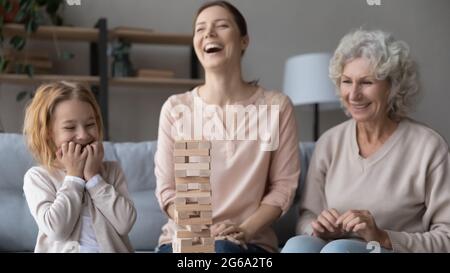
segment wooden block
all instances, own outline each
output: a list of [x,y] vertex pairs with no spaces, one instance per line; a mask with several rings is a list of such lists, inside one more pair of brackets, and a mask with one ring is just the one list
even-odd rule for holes
[[211,185],[209,184],[200,184],[199,182],[198,186],[199,184],[199,190],[202,191],[211,191]]
[[210,192],[194,191],[188,191],[186,192],[177,192],[176,195],[177,198],[198,198],[196,199],[203,197],[211,197],[211,193]]
[[210,175],[210,170],[206,170],[202,169],[203,170],[199,170],[193,169],[195,170],[189,169],[187,170],[185,170],[187,178],[188,177],[194,176],[203,177],[209,177]]
[[198,140],[188,140],[186,141],[187,145],[187,149],[210,149],[211,147],[211,143],[210,141]]
[[[189,156],[187,161],[185,162],[194,163],[209,163],[210,161],[210,156]],[[176,162],[179,163],[181,162]]]
[[186,204],[196,204],[198,203],[197,198],[193,197],[186,197]]
[[189,219],[190,217],[190,213],[186,211],[182,211],[174,210],[174,214],[176,221],[182,219]]
[[175,170],[175,175],[176,179],[178,177],[187,177],[187,170]]
[[183,219],[178,219],[178,221],[176,221],[177,224],[182,225],[211,225],[212,223],[212,219],[203,218],[197,217],[193,218]]
[[184,157],[185,156],[181,157],[174,157],[174,162],[177,163],[187,163],[189,159],[189,157]]
[[174,145],[174,149],[177,150],[185,150],[186,148],[186,142],[176,141]]
[[175,240],[178,245],[183,247],[184,246],[192,246],[192,238],[176,238]]
[[209,156],[210,154],[209,155],[210,150],[208,149],[195,149],[191,150],[174,150],[174,156]]
[[198,232],[194,232],[187,230],[176,230],[175,233],[176,238],[187,238],[202,237],[200,238],[206,237],[210,237],[211,235],[209,228]]
[[180,205],[186,205],[187,201],[186,198],[182,197],[177,197],[179,196],[175,197],[174,202],[175,206]]
[[211,204],[176,204],[175,202],[175,209],[179,211],[208,211],[212,210],[212,208]]
[[176,184],[176,191],[184,192],[188,191],[188,185],[190,184]]
[[198,146],[199,149],[211,149],[211,142],[207,141],[203,141],[199,143]]
[[210,164],[208,163],[175,163],[175,170],[209,170],[210,168]]
[[200,218],[204,218],[211,219],[212,217],[212,211],[201,211],[200,214]]
[[189,191],[190,190],[200,190],[200,186],[198,186],[202,184],[198,183],[189,183],[187,184],[179,184],[182,185],[187,185]]
[[211,198],[210,196],[208,197],[201,197],[197,198],[198,205],[199,204],[203,205],[210,204],[211,204]]
[[205,237],[207,236],[200,238],[201,240],[202,245],[207,246],[214,245],[214,238],[210,237]]
[[209,177],[175,177],[175,182],[177,183],[181,183],[185,184],[190,183],[199,183],[203,184],[208,183],[209,185],[210,181]]
[[195,224],[188,224],[190,225],[186,225],[186,227],[189,231],[194,232],[202,232],[200,231],[204,230],[204,226],[203,225]]
[[199,142],[187,142],[187,148],[188,150],[195,149],[199,149]]

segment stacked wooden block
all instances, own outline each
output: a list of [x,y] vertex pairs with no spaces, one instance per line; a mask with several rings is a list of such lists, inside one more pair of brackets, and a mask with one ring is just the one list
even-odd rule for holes
[[176,235],[172,243],[174,253],[214,252],[214,238],[211,237],[210,228],[212,221],[211,192],[210,179],[210,152],[211,144],[207,141],[176,141],[174,149],[175,174],[176,190],[174,216],[177,226]]

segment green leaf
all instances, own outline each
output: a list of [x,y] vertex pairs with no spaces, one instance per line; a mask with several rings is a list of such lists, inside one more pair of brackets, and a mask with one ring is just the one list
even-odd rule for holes
[[6,1],[3,5],[4,7],[4,11],[5,9],[6,13],[8,13],[12,11],[12,7],[13,7],[10,1]]
[[9,62],[10,61],[6,60],[3,56],[0,56],[0,72],[3,72],[6,68]]
[[16,97],[16,101],[19,102],[25,99],[29,93],[28,91],[22,91],[18,93]]
[[48,0],[37,0],[36,3],[39,4],[37,5],[41,7],[45,5],[47,1]]
[[63,51],[60,57],[61,60],[69,60],[73,59],[75,55],[71,52],[65,51]]
[[5,5],[5,1],[7,0],[0,0],[0,6],[4,7]]
[[48,5],[47,3],[46,11],[51,15],[55,14],[58,11],[61,1],[57,0],[48,0]]
[[28,15],[27,11],[22,9],[22,7],[18,12],[15,17],[15,21],[18,22],[22,22]]
[[24,69],[26,74],[27,74],[29,78],[33,78],[34,74],[34,69],[33,65],[29,64],[27,64]]
[[14,48],[18,50],[22,50],[24,47],[26,43],[25,38],[19,36],[15,36],[11,38],[10,43]]
[[21,7],[29,3],[31,1],[27,0],[20,0],[19,4]]
[[26,27],[26,31],[29,33],[36,32],[36,29],[37,31],[39,25],[36,19],[34,18],[29,18],[31,19],[27,22]]

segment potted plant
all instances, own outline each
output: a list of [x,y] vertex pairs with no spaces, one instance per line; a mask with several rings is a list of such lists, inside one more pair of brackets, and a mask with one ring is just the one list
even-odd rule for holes
[[[45,20],[44,15],[46,15],[53,25],[62,25],[63,21],[60,14],[63,0],[0,0],[0,69],[0,73],[4,71],[8,64],[8,61],[3,54],[5,46],[4,47],[5,40],[3,34],[3,26],[7,23],[11,23],[11,22],[24,24],[23,25],[27,35],[25,37],[19,36],[12,36],[9,42],[13,49],[19,51],[23,50],[26,44],[26,37],[34,32],[42,25]],[[16,73],[25,73],[32,77],[33,73],[33,69],[32,65],[26,64],[15,67]]]
[[120,39],[114,44],[111,55],[113,56],[112,69],[112,77],[127,77],[134,76],[134,71],[129,55],[130,55],[131,43]]

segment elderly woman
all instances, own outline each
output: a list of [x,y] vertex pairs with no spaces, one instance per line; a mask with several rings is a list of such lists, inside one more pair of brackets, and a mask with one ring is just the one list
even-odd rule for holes
[[412,96],[418,92],[416,68],[410,56],[408,46],[385,32],[357,30],[343,37],[330,63],[330,75],[338,89],[341,101],[351,119],[327,131],[319,140],[311,161],[306,183],[302,195],[297,233],[302,235],[291,238],[281,252],[450,252],[450,162],[448,145],[440,135],[431,129],[407,117]]

